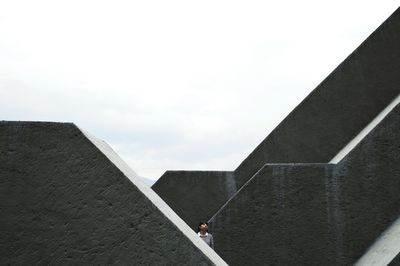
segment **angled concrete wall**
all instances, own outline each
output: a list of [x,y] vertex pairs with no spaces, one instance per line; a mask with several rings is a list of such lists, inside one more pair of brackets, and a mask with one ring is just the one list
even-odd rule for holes
[[40,264],[101,265],[226,265],[223,261],[149,188],[140,182],[136,176],[105,143],[84,134],[74,124],[55,123],[8,122],[2,121],[0,127],[0,265],[36,265]]
[[[398,9],[322,82],[303,102],[298,105],[234,171],[235,184],[238,189],[266,163],[327,163],[400,93],[400,9]],[[200,186],[190,187],[202,175],[197,172],[184,171],[186,172],[170,172],[163,176],[152,188],[189,224],[194,223],[187,217],[195,217],[202,220],[209,218],[208,214],[221,207],[220,202],[228,200],[230,195],[219,188],[206,185],[210,181],[204,182],[210,196],[203,194],[204,189]],[[192,208],[205,198],[210,198],[215,193],[219,194],[218,199],[208,201],[209,211],[201,213],[201,217],[191,215]],[[214,178],[219,182],[224,173],[215,172]],[[230,173],[226,183],[231,183],[232,176]],[[207,176],[207,180],[211,180],[211,176]],[[185,197],[185,202],[179,199]]]
[[371,132],[338,164],[267,164],[243,186],[211,220],[210,225],[214,238],[216,251],[231,265],[353,265],[392,223],[398,219],[400,211],[400,104]]
[[332,232],[328,221],[327,196],[325,192],[325,186],[330,178],[332,165],[326,164],[278,164],[276,165],[267,165],[254,176],[210,221],[210,229],[213,234],[217,253],[221,255],[229,265],[335,265],[335,253]]
[[[200,221],[208,221],[229,198],[236,193],[237,189],[233,172],[213,171],[168,171],[151,187],[155,192],[163,196],[163,200],[169,204],[177,211],[179,215],[195,232]],[[172,193],[163,194],[164,191],[168,191]],[[181,209],[186,211],[179,212]]]
[[396,97],[400,92],[400,9],[398,9],[351,54],[280,123],[267,137],[239,166],[235,171],[238,185],[242,184],[261,168],[266,163],[291,163],[296,162],[327,163],[356,135]]

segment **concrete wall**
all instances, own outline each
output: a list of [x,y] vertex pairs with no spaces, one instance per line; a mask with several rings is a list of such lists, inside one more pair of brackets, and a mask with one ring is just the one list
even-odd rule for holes
[[[389,18],[347,58],[303,101],[298,105],[234,171],[235,184],[238,189],[266,163],[327,163],[400,93],[400,8]],[[206,197],[211,199],[208,201],[209,211],[201,212],[201,219],[206,219],[211,212],[221,207],[220,203],[231,196],[219,188],[209,185],[205,195],[201,186],[190,186],[200,177],[198,172],[171,172],[162,177],[152,188],[188,223],[192,226],[194,220],[199,220],[198,216],[192,216],[192,208]],[[223,173],[213,172],[218,184]],[[214,202],[211,196],[215,194],[219,195]],[[213,181],[208,175],[208,183]],[[229,174],[229,183],[231,178],[232,174]],[[179,199],[184,197],[185,201]]]
[[338,164],[267,164],[234,195],[228,202],[210,221],[210,227],[214,237],[216,251],[231,265],[349,265],[355,263],[384,231],[397,219],[400,212],[400,105],[399,105]]
[[[160,195],[163,195],[163,200],[168,203],[187,224],[196,231],[200,221],[208,221],[229,198],[236,193],[237,189],[234,177],[233,172],[213,171],[167,171],[151,188]],[[166,191],[171,192],[163,194]]]
[[291,163],[296,162],[327,163],[359,132],[400,93],[400,9],[398,9],[350,55],[279,124],[266,138],[239,166],[235,171],[237,182],[239,187],[255,173],[266,163]]
[[140,182],[137,177],[104,142],[86,136],[73,124],[56,123],[4,122],[0,123],[0,265],[33,265],[44,264],[61,265],[65,264],[74,265],[223,265],[226,264],[200,239],[193,232],[153,191]]

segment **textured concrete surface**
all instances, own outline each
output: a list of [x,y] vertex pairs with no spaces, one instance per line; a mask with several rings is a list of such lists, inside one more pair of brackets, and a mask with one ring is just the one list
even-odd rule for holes
[[210,228],[213,233],[216,251],[231,265],[347,265],[354,264],[398,217],[400,212],[400,107],[399,105],[342,160],[337,164],[267,164],[234,195],[231,199],[210,221]]
[[[163,200],[168,203],[187,224],[196,231],[200,221],[208,221],[218,210],[237,190],[235,180],[233,176],[233,172],[213,171],[168,171],[151,187],[155,192],[163,196]],[[171,192],[163,194],[164,191]]]
[[[350,55],[303,101],[298,105],[234,171],[235,184],[238,189],[266,163],[327,163],[394,99],[400,94],[400,9],[398,9]],[[208,214],[221,207],[220,203],[231,196],[218,187],[207,186],[208,195],[220,194],[215,201],[203,194],[204,188],[200,186],[191,187],[192,183],[196,182],[198,172],[171,172],[162,177],[152,188],[190,225],[194,222],[187,217],[192,217],[193,206],[206,197],[210,212],[201,212],[202,219],[207,219]],[[220,182],[222,173],[215,172],[214,178]],[[229,174],[229,184],[233,174]]]
[[400,253],[387,265],[392,266],[396,266],[400,265]]
[[335,169],[334,175],[336,180],[340,183],[342,188],[341,203],[344,209],[343,240],[344,254],[354,263],[368,248],[379,236],[383,232],[397,219],[400,213],[400,163],[400,105],[397,105],[395,109],[347,156],[340,162]]
[[395,263],[396,257],[400,251],[399,238],[400,240],[400,216],[396,221],[387,228],[379,237],[368,249],[363,255],[353,266],[365,266],[388,265],[391,263]]
[[351,54],[278,125],[266,138],[239,166],[235,171],[238,186],[244,183],[266,163],[304,163],[308,162],[315,163],[327,163],[359,132],[400,93],[400,9],[398,9]]
[[210,229],[213,233],[215,244],[215,249],[225,260],[230,265],[328,265],[327,258],[334,258],[334,252],[329,244],[330,237],[329,225],[326,221],[322,223],[327,215],[327,208],[322,203],[327,201],[324,189],[326,180],[329,180],[331,166],[323,164],[288,165],[270,165],[266,166],[230,200],[227,204],[210,222]]
[[0,265],[36,265],[40,264],[63,265],[109,265],[227,265],[149,188],[140,182],[137,177],[104,142],[84,134],[73,124],[61,123],[6,122],[2,121],[0,125]]

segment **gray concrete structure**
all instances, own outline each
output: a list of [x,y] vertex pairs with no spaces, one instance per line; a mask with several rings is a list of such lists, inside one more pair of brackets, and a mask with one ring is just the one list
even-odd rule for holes
[[177,210],[186,210],[177,214],[196,232],[198,224],[202,221],[205,222],[214,215],[227,200],[236,193],[237,189],[233,172],[215,171],[167,171],[161,178],[161,180],[155,183],[152,187],[156,192],[162,194],[163,190],[171,193],[163,194],[163,200],[172,205],[171,207]]
[[286,117],[260,145],[243,161],[235,171],[236,178],[239,185],[244,183],[266,163],[284,163],[329,162],[338,152],[344,146],[392,101],[400,92],[400,9],[398,9],[377,29],[350,55]]
[[400,217],[400,104],[380,123],[342,160],[337,164],[267,164],[252,177],[224,206],[210,221],[210,227],[213,233],[216,251],[231,265],[350,265],[355,263],[370,247],[379,238],[381,234]]
[[224,261],[210,248],[149,188],[141,182],[134,172],[103,142],[84,133],[71,123],[6,122],[2,121],[0,125],[0,265],[171,265],[226,265]]
[[399,265],[398,262],[395,264],[397,260],[398,255],[400,251],[399,238],[400,240],[400,216],[396,221],[389,226],[379,237],[368,249],[363,255],[353,266],[365,266],[388,265]]
[[[394,99],[400,94],[400,9],[398,9],[350,55],[281,122],[266,138],[236,169],[233,173],[235,185],[238,189],[266,163],[327,163]],[[201,185],[195,187],[191,185],[203,177],[202,173],[186,171],[184,172],[168,172],[159,179],[152,187],[185,221],[191,225],[196,221],[208,219],[210,214],[221,207],[221,202],[228,200],[231,195],[218,187],[213,191],[213,183],[222,183],[221,178],[225,176],[225,172],[213,172],[213,176],[208,175],[203,183],[210,195],[209,197],[195,190],[204,191]],[[210,211],[200,211],[194,217],[191,213],[194,205],[205,199]],[[226,183],[231,185],[232,173],[226,176]],[[215,194],[219,195],[216,201],[211,197]],[[213,178],[219,180],[213,182]],[[185,197],[185,201],[179,200]]]

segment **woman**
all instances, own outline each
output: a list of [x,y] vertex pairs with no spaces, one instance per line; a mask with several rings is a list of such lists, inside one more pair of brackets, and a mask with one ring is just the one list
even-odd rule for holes
[[209,233],[208,232],[208,223],[206,222],[200,222],[198,226],[198,236],[204,240],[210,247],[214,249],[214,247],[213,236]]

